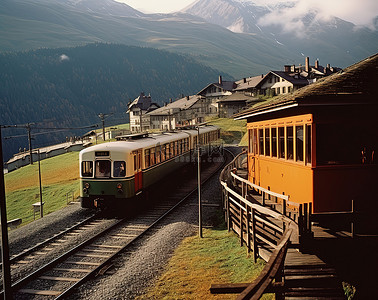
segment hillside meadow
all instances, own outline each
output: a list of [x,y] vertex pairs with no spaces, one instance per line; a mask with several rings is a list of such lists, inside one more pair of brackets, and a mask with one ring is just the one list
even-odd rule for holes
[[[67,205],[67,193],[72,201],[72,192],[75,198],[79,196],[79,152],[70,152],[59,156],[46,159],[41,161],[41,172],[42,194],[44,205],[44,215],[62,208]],[[16,218],[22,218],[23,225],[33,221],[33,213],[32,204],[40,201],[39,192],[38,161],[32,165],[28,165],[5,175],[5,184],[7,208],[7,217],[9,221]]]

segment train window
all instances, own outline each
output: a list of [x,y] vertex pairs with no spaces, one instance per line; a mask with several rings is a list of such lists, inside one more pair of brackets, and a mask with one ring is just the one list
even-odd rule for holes
[[126,165],[125,161],[114,161],[113,177],[125,177],[126,175]]
[[265,128],[265,154],[266,156],[270,156],[270,128]]
[[108,178],[110,177],[111,163],[109,160],[98,160],[100,161],[96,161],[96,165],[95,176],[98,178]]
[[156,164],[159,164],[160,162],[160,156],[161,148],[159,144],[156,148],[155,153]]
[[306,164],[311,164],[311,134],[312,130],[311,129],[311,125],[306,125]]
[[294,152],[293,135],[293,128],[292,126],[288,126],[287,129],[287,137],[286,141],[287,145],[287,159],[292,160],[294,159],[294,155],[293,150]]
[[162,145],[161,150],[161,162],[165,161],[166,155],[166,145],[164,145],[166,144]]
[[155,165],[156,161],[155,160],[155,150],[156,149],[152,148],[150,150],[150,164],[151,166]]
[[264,155],[264,142],[263,129],[259,129],[258,131],[259,141],[259,154]]
[[276,129],[275,127],[271,129],[272,133],[272,155],[273,157],[277,157],[277,127]]
[[279,127],[278,130],[278,157],[281,158],[285,158],[285,128],[283,127]]
[[82,177],[93,177],[93,162],[91,161],[82,161]]
[[303,136],[303,125],[299,126],[294,127],[296,128],[296,161],[298,161],[302,162],[303,160],[304,141]]
[[151,150],[147,149],[145,151],[145,166],[147,169],[150,165],[150,151]]

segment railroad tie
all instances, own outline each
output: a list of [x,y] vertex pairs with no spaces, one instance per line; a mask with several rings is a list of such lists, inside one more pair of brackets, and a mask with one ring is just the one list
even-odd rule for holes
[[17,292],[28,294],[38,295],[53,296],[57,296],[61,294],[63,292],[59,291],[47,290],[43,290],[25,289],[21,289]]

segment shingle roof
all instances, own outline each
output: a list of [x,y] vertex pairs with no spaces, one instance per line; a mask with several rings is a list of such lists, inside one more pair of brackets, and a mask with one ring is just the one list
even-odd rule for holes
[[193,95],[191,96],[187,96],[190,98],[185,97],[177,100],[164,106],[154,110],[153,111],[148,113],[148,115],[165,115],[169,114],[171,109],[176,109],[185,110],[189,108],[193,105],[199,100],[201,99],[201,96]]
[[286,105],[290,103],[299,103],[313,97],[322,98],[329,96],[351,95],[358,96],[361,101],[368,101],[378,103],[377,99],[378,95],[378,89],[377,85],[378,81],[378,53],[346,68],[339,72],[321,79],[314,83],[303,87],[291,94],[285,94],[272,98],[273,99],[255,105],[251,108],[241,112],[234,116],[236,118],[241,118],[253,113],[270,109],[274,107]]
[[234,90],[236,91],[250,89],[250,88],[254,88],[264,79],[265,75],[259,75],[261,76],[257,76],[245,78],[245,83],[243,79],[235,82],[237,86]]

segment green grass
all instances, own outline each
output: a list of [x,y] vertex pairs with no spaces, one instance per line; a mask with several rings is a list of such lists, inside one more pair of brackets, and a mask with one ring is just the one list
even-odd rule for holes
[[[46,159],[41,161],[42,187],[42,198],[44,203],[44,215],[60,209],[67,205],[67,193],[70,193],[70,201],[72,198],[71,193],[74,193],[74,197],[79,196],[79,157],[78,152],[72,152]],[[9,221],[16,218],[22,218],[23,225],[33,221],[33,213],[32,204],[40,201],[39,194],[38,163],[36,162],[32,165],[28,165],[5,175],[6,196],[7,210],[7,217]]]
[[237,120],[226,118],[213,118],[209,120],[209,124],[215,125],[221,128],[221,139],[227,144],[237,144],[241,146],[246,146],[246,139],[243,138],[246,134],[246,120]]
[[[204,239],[197,236],[186,238],[176,250],[168,264],[163,275],[159,278],[155,285],[149,290],[147,294],[137,299],[235,299],[236,295],[211,295],[209,289],[212,283],[234,283],[251,282],[259,275],[265,264],[264,260],[258,259],[255,265],[252,257],[248,257],[246,251],[246,247],[240,247],[240,242],[235,234],[228,232],[224,227],[220,229],[205,229],[203,232]],[[273,299],[273,295],[265,295],[263,299]]]

